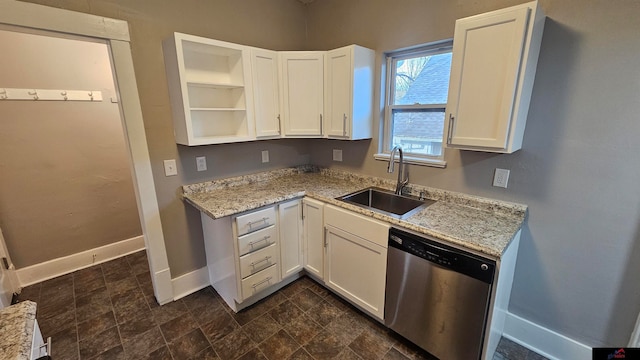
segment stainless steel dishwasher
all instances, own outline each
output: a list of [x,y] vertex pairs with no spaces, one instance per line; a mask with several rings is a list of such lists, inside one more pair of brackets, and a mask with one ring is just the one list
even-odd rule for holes
[[468,359],[479,359],[482,353],[485,323],[489,306],[495,267],[495,262],[416,235],[392,228],[389,234],[389,240],[385,308],[385,325],[438,358],[445,360]]

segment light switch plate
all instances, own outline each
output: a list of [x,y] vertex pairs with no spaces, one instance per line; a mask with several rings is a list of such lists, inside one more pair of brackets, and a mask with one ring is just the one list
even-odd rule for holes
[[497,168],[496,167],[494,176],[493,185],[495,187],[500,187],[507,188],[508,180],[510,172],[511,171],[507,169],[503,169]]
[[340,149],[333,149],[333,160],[336,161],[343,161],[342,152],[342,150]]
[[169,160],[164,160],[164,164],[165,176],[173,176],[177,175],[177,168],[176,161],[175,159],[171,159]]
[[196,157],[197,172],[198,171],[206,171],[207,169],[206,157],[204,156],[198,156],[200,157]]
[[267,150],[263,150],[262,153],[262,163],[268,163],[269,161],[269,151]]

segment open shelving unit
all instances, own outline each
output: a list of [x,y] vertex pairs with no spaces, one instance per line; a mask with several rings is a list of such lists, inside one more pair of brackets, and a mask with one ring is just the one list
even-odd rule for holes
[[255,139],[254,128],[249,121],[252,117],[250,103],[252,94],[250,86],[245,86],[250,80],[250,60],[248,48],[235,44],[179,33],[175,33],[173,37],[164,42],[165,61],[173,114],[176,142],[188,146],[235,142]]

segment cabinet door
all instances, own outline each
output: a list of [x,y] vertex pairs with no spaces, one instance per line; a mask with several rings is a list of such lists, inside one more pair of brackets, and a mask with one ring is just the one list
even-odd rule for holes
[[331,226],[326,226],[326,232],[327,250],[326,254],[325,279],[325,285],[342,295],[363,309],[380,319],[384,320],[384,307],[386,272],[387,249],[371,242]]
[[375,54],[373,50],[356,45],[352,45],[329,51],[326,55],[325,74],[325,111],[324,132],[327,137],[352,140],[366,139],[372,137],[374,82]]
[[284,135],[291,137],[317,137],[322,136],[323,106],[324,59],[323,52],[280,52],[280,60],[282,83],[283,114]]
[[252,49],[253,88],[254,90],[254,108],[256,132],[256,137],[260,138],[275,137],[280,137],[280,112],[278,78],[278,67],[277,52],[259,49]]
[[514,111],[514,104],[521,68],[523,49],[525,43],[530,9],[525,6],[509,9],[458,20],[455,29],[451,76],[448,100],[449,126],[448,144],[453,146],[476,147],[501,150],[507,148]]
[[352,91],[353,91],[352,72],[353,66],[352,62],[353,56],[352,51],[352,47],[346,47],[326,52],[326,89],[325,99],[326,103],[324,132],[330,137],[343,138],[349,138],[351,131],[349,124],[352,116],[351,105],[353,100]]
[[320,280],[324,278],[324,255],[325,249],[324,244],[323,217],[323,211],[324,203],[306,197],[303,202],[304,253],[304,268],[311,274]]
[[303,263],[302,244],[302,209],[301,200],[293,200],[279,205],[279,218],[280,240],[281,257],[280,261],[282,274],[282,278],[299,272],[302,268]]

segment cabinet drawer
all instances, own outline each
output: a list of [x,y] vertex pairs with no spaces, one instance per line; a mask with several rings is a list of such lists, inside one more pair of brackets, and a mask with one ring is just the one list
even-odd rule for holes
[[384,247],[387,248],[389,224],[343,209],[331,205],[327,205],[324,211],[325,225],[330,225],[340,229]]
[[277,234],[275,225],[270,226],[270,227],[253,232],[245,235],[238,238],[238,245],[239,255],[241,256],[246,254],[266,247],[272,244],[275,244],[277,238]]
[[237,231],[238,236],[244,235],[269,226],[275,224],[276,218],[275,208],[271,207],[236,217]]
[[243,300],[248,298],[255,294],[260,292],[279,282],[278,274],[279,272],[276,263],[270,267],[259,272],[246,278],[241,281],[242,293]]
[[240,268],[241,278],[245,278],[269,267],[277,262],[277,247],[275,243],[270,246],[240,257]]

